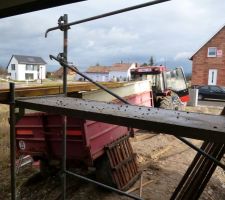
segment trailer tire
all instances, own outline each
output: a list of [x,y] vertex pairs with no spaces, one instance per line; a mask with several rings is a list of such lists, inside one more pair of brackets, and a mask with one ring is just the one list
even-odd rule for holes
[[114,181],[112,176],[112,172],[109,160],[106,154],[104,155],[100,158],[97,160],[96,161],[96,180],[102,183],[112,187],[116,187],[116,185]]
[[40,159],[40,174],[44,177],[46,177],[56,174],[58,170],[57,167],[50,165],[49,160],[45,159]]

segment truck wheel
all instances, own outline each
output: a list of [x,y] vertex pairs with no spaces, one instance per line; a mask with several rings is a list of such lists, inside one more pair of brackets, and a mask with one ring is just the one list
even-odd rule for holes
[[160,102],[159,105],[160,108],[167,109],[173,109],[172,97],[170,96],[165,96],[167,97],[163,97]]
[[112,172],[109,160],[106,154],[104,155],[100,158],[97,160],[96,161],[96,180],[102,183],[112,187],[116,187],[116,185],[114,181],[113,182]]
[[160,104],[159,107],[165,109],[178,110],[182,110],[182,103],[179,97],[176,93],[173,92],[172,91],[170,96],[167,96],[163,97],[161,101],[160,100]]

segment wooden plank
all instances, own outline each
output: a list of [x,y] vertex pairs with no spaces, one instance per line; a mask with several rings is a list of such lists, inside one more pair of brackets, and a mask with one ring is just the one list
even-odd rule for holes
[[[139,189],[140,187],[141,186],[137,186],[133,188],[132,188],[125,192],[130,193]],[[148,181],[142,184],[142,187],[146,186],[151,183],[153,182],[153,180],[149,180],[151,181]]]
[[[18,97],[29,97],[40,96],[51,95],[62,94],[63,92],[63,86],[61,85],[58,85],[54,86],[44,86],[28,87],[16,88],[15,92],[15,96]],[[80,83],[76,84],[68,85],[67,89],[69,94],[71,93],[83,91],[90,91],[99,89],[98,87],[90,83]],[[9,104],[9,89],[1,89],[0,92],[0,103]],[[114,82],[110,83],[101,83],[108,88],[114,88],[121,87],[125,84],[123,83],[119,83]]]

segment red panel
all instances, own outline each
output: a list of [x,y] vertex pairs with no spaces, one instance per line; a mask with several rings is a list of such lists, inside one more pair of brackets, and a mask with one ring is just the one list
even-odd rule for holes
[[83,133],[79,130],[67,130],[67,135],[74,136],[79,136]]
[[86,126],[87,124],[86,131],[86,137],[89,143],[90,149],[90,153],[93,159],[94,159],[100,156],[104,151],[104,147],[108,144],[114,141],[124,135],[128,135],[128,131],[127,127],[124,127],[110,124],[99,122],[87,121]]
[[[153,98],[152,91],[149,91],[145,92],[137,94],[131,95],[123,98],[126,99],[130,104],[135,105],[140,105],[149,107],[153,107]],[[116,100],[112,102],[120,104],[122,103],[118,100]]]
[[158,72],[158,73],[161,72],[166,71],[166,67],[164,66],[145,66],[141,67],[138,67],[134,69],[131,69],[132,74],[133,73],[140,74],[154,74]]
[[16,133],[18,135],[33,135],[33,131],[32,130],[20,129],[21,130],[17,130]]
[[184,96],[180,97],[181,101],[184,102],[188,102],[190,99],[189,95]]
[[[45,156],[51,159],[61,159],[62,153],[62,139],[63,117],[58,115],[43,113],[27,114],[19,120],[16,126],[17,140],[17,148],[20,153],[27,154],[34,156]],[[67,117],[67,156],[68,160],[74,160],[71,162],[80,161],[84,161],[87,163],[92,163],[93,161],[104,153],[104,147],[108,144],[123,136],[128,134],[128,129],[125,127],[99,122],[82,120],[75,118]],[[133,95],[125,98],[132,104],[147,106],[153,106],[152,92],[144,92],[144,93]]]

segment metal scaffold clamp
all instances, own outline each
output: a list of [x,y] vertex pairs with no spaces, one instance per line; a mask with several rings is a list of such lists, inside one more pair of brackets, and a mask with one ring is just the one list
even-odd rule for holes
[[68,23],[68,18],[67,14],[63,14],[65,15],[59,17],[58,22],[58,26],[61,31],[69,30],[70,28],[71,27],[67,25]]

